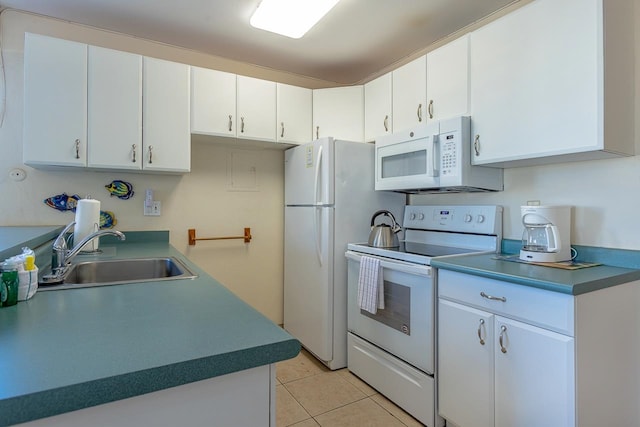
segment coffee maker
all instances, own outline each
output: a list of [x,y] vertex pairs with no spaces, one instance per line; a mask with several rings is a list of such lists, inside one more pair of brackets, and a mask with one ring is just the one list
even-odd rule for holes
[[522,237],[522,245],[519,258],[524,261],[539,262],[555,262],[571,260],[570,234],[571,224],[571,206],[521,206],[521,214],[524,231]]

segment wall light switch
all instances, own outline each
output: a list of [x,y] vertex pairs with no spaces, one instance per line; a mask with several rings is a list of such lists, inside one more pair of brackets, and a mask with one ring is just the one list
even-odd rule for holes
[[145,201],[144,206],[144,215],[147,216],[160,216],[161,214],[161,202],[159,201],[152,201],[151,204]]

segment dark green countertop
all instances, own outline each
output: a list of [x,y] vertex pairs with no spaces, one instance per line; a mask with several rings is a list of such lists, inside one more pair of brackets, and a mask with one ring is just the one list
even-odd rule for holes
[[547,290],[573,295],[577,295],[640,279],[640,270],[627,268],[603,265],[573,270],[569,270],[496,259],[496,254],[479,254],[437,258],[431,259],[431,266],[436,268],[450,270]]
[[133,238],[112,247],[101,242],[100,246],[110,258],[153,256],[176,256],[200,276],[196,279],[140,283],[79,289],[38,292],[32,299],[7,308],[0,308],[0,427],[67,412],[280,361],[294,357],[300,350],[300,342],[235,296],[231,292],[192,263],[165,241],[139,243],[145,240]]

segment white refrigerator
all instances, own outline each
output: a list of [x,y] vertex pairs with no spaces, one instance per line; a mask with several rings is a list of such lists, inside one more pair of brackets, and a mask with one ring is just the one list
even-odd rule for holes
[[322,138],[285,151],[285,229],[284,252],[284,328],[301,342],[304,347],[331,369],[339,369],[347,366],[347,265],[345,255],[347,243],[368,242],[371,217],[379,208],[391,211],[397,219],[401,221],[406,195],[374,190],[374,145],[370,144]]

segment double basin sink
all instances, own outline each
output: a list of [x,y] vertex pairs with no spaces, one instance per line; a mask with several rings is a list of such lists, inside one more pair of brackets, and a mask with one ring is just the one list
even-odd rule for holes
[[106,260],[83,261],[72,264],[62,283],[49,285],[41,283],[39,287],[39,291],[80,288],[154,281],[162,281],[184,279],[192,279],[197,277],[183,262],[174,257],[154,257],[150,258],[141,258]]

